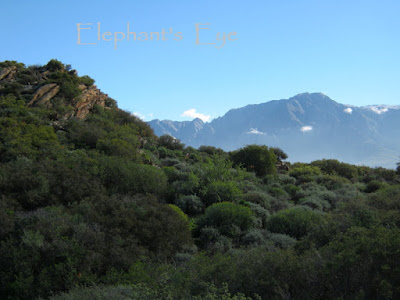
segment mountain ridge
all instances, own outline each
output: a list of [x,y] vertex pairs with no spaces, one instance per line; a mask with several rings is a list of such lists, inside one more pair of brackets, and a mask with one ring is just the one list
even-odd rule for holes
[[[259,104],[250,104],[243,107],[231,109],[224,115],[207,123],[197,120],[183,122],[166,120],[153,120],[148,122],[158,136],[165,134],[173,135],[189,146],[198,147],[202,145],[207,145],[219,147],[225,150],[234,150],[249,144],[265,144],[269,146],[280,147],[289,153],[289,160],[306,162],[324,158],[333,158],[360,165],[395,167],[400,151],[400,143],[396,141],[396,136],[400,136],[400,131],[395,128],[400,128],[400,106],[380,105],[362,106],[358,107],[340,103],[333,100],[323,93],[302,93],[287,99],[273,100]],[[189,130],[195,126],[197,130]]]

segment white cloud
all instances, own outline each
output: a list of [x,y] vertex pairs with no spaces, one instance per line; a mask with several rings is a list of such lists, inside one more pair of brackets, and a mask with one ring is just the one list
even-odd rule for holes
[[307,132],[313,130],[313,127],[308,125],[306,126],[301,127],[300,131],[301,130],[303,132]]
[[265,133],[257,130],[258,129],[251,128],[249,132],[246,133],[249,134],[254,134],[261,135],[265,135]]
[[154,118],[153,117],[153,113],[146,114],[142,114],[138,112],[133,112],[132,114],[137,117],[143,120],[150,119]]
[[195,108],[184,111],[181,115],[181,117],[187,117],[194,118],[192,119],[198,118],[205,122],[209,121],[211,117],[210,115],[207,115],[196,112],[196,110],[197,109],[193,109]]
[[375,112],[375,113],[380,114],[384,113],[388,111],[388,108],[386,107],[371,107],[370,109]]
[[353,109],[349,107],[345,109],[344,108],[344,112],[350,114],[352,114]]

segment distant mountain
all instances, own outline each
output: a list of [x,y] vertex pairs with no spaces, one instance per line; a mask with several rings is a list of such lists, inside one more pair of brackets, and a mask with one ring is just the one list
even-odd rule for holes
[[350,163],[393,168],[400,159],[400,106],[392,106],[382,105],[359,107],[340,104],[321,93],[303,93],[288,99],[271,101],[230,110],[223,116],[206,123],[198,119],[182,122],[163,120],[155,120],[148,122],[157,135],[169,134],[181,140],[187,145],[198,147],[202,145],[211,145],[227,150],[232,150],[242,147],[247,144],[265,144],[269,146],[280,147],[289,155],[289,160],[306,162],[324,158],[333,158]]

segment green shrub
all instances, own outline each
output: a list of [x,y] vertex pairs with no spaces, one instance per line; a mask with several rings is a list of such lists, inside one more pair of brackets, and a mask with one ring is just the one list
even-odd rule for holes
[[55,59],[51,59],[47,64],[45,67],[45,68],[51,72],[54,72],[64,70],[65,68],[64,64],[59,61]]
[[113,99],[109,97],[107,98],[106,98],[105,102],[105,106],[111,108],[118,108],[116,100]]
[[289,171],[289,175],[294,177],[299,180],[306,181],[310,181],[315,176],[321,174],[321,170],[318,167],[309,165],[304,165],[302,166],[298,166],[293,168]]
[[280,211],[270,217],[267,228],[272,232],[286,234],[290,236],[298,239],[306,235],[311,232],[314,228],[324,221],[324,217],[321,213],[299,207],[295,207],[290,209]]
[[115,157],[107,157],[102,160],[101,173],[101,178],[104,185],[111,191],[115,193],[125,193],[129,194],[144,193],[144,194],[148,193],[158,195],[165,195],[167,184],[167,178],[164,172],[152,166],[138,164]]
[[86,85],[88,87],[92,86],[95,82],[95,80],[86,75],[79,77],[79,83],[82,84]]
[[265,228],[267,223],[270,216],[270,212],[258,204],[249,202],[248,204],[256,219],[257,225],[257,227],[261,228]]
[[229,237],[233,237],[238,234],[237,229],[239,229],[239,234],[252,228],[255,226],[255,219],[253,214],[250,208],[237,204],[226,202],[216,203],[207,208],[204,215],[200,217],[197,221],[198,231],[205,227],[212,227],[217,229],[221,234]]
[[358,175],[358,171],[356,166],[345,163],[342,163],[337,160],[331,159],[327,159],[329,160],[323,159],[325,160],[320,160],[310,163],[314,166],[318,167],[324,173],[330,175],[336,175],[349,179],[349,180],[357,177]]
[[274,149],[269,148],[266,146],[253,145],[249,145],[241,149],[232,153],[231,156],[232,161],[237,165],[242,165],[250,172],[255,172],[259,176],[263,176],[267,174],[276,174],[276,168],[275,164],[277,159],[273,150]]
[[373,180],[368,183],[367,184],[365,190],[366,193],[372,193],[377,191],[386,187],[388,187],[388,184],[385,183],[377,180]]
[[201,200],[200,198],[194,195],[190,195],[186,196],[182,196],[176,201],[176,205],[183,210],[186,214],[191,215],[198,215],[204,212],[205,206],[205,205]]
[[100,151],[107,155],[113,156],[126,157],[130,157],[134,159],[137,157],[137,152],[138,150],[136,146],[124,140],[120,139],[99,139],[96,144],[96,148]]
[[240,189],[238,188],[236,183],[231,181],[225,182],[217,181],[208,185],[203,199],[207,206],[208,206],[214,203],[226,201],[230,202],[234,202],[238,201],[241,197],[242,193]]
[[266,193],[259,191],[251,191],[249,192],[244,194],[243,197],[242,197],[244,201],[253,203],[257,204],[266,209],[269,210],[271,206],[270,204],[271,200],[273,197],[270,195]]
[[170,150],[181,150],[184,148],[184,144],[178,139],[175,138],[170,135],[164,135],[160,137],[159,136],[158,142],[161,147],[164,147]]

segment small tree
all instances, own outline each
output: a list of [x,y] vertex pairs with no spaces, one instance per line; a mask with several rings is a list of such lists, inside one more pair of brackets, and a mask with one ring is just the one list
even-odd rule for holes
[[160,146],[164,147],[171,150],[181,150],[183,149],[185,145],[178,139],[170,135],[166,134],[159,137],[159,138],[158,142]]
[[273,149],[268,147],[264,145],[249,145],[231,154],[231,158],[233,162],[237,165],[242,164],[249,172],[254,171],[257,176],[263,176],[267,174],[276,174],[276,168],[275,164],[277,159]]
[[60,71],[64,69],[65,67],[61,62],[55,59],[52,59],[47,63],[46,68],[51,72]]
[[277,147],[271,147],[270,149],[272,150],[279,161],[286,160],[288,157],[288,155],[281,149]]

